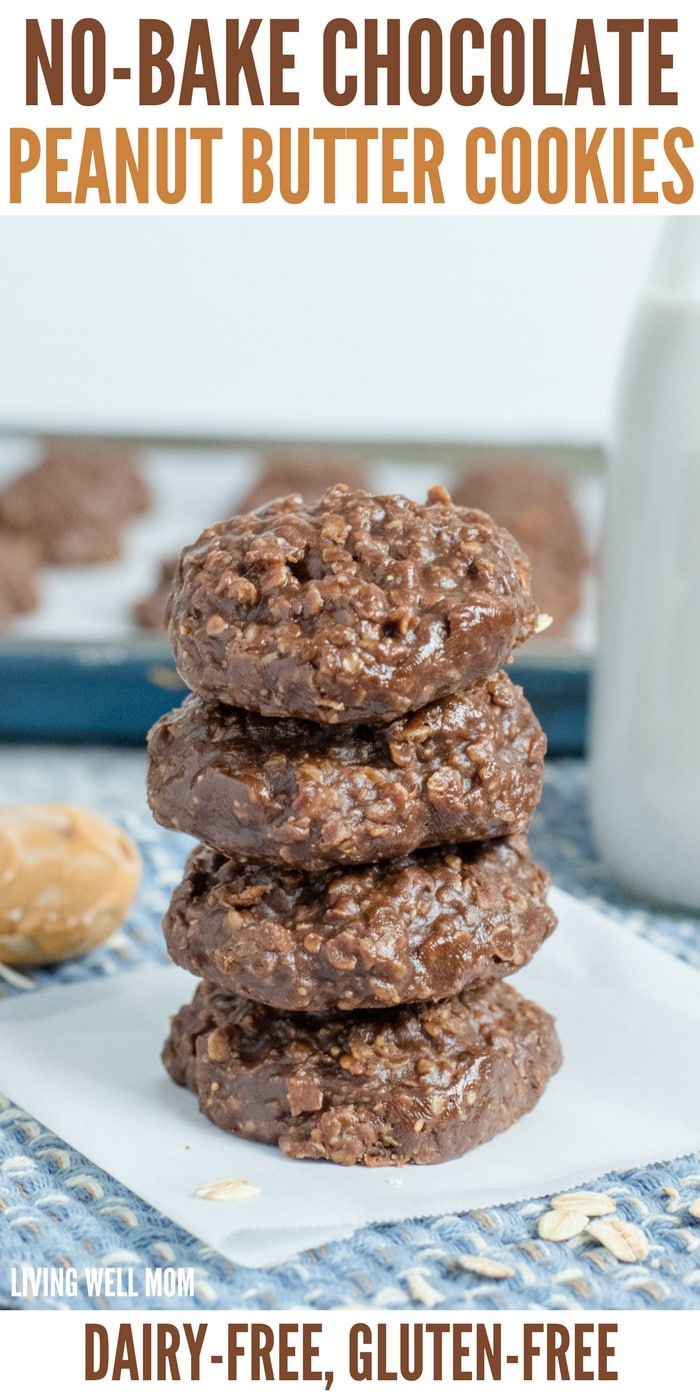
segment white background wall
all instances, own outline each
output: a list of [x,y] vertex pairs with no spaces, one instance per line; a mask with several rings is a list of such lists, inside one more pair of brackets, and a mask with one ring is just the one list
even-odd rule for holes
[[622,344],[661,222],[633,217],[387,218],[46,218],[0,220],[0,427],[174,433],[459,439],[599,441],[605,434]]

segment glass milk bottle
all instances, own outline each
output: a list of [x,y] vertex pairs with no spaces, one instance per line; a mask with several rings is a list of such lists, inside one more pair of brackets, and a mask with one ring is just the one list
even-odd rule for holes
[[668,219],[654,266],[633,327],[623,365],[608,466],[606,534],[603,555],[599,650],[594,678],[591,732],[592,816],[597,846],[611,873],[641,897],[700,910],[700,218],[681,216]]

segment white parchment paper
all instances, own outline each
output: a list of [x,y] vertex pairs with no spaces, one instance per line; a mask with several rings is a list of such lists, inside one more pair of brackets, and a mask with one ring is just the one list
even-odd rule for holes
[[[456,1161],[433,1167],[374,1169],[289,1161],[275,1149],[229,1137],[200,1117],[194,1096],[172,1084],[159,1064],[170,1015],[194,992],[194,978],[175,968],[138,969],[126,975],[24,996],[0,1005],[0,1089],[104,1169],[185,1228],[236,1261],[263,1264],[280,1261],[302,1247],[338,1237],[363,1224],[437,1214],[509,1202],[585,1182],[607,1170],[630,1168],[700,1148],[700,978],[697,972],[558,890],[551,899],[560,917],[559,928],[515,985],[555,1015],[566,1061],[535,1110],[500,1137]],[[263,1188],[256,1198],[230,1204],[199,1199],[193,1193],[206,1183],[238,1176]]]

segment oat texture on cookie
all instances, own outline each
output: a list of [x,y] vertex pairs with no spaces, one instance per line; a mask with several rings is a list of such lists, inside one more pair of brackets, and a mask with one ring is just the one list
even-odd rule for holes
[[547,900],[550,879],[532,860],[526,836],[541,791],[545,738],[524,696],[501,667],[539,625],[527,558],[516,541],[481,511],[455,505],[442,487],[433,488],[424,504],[337,485],[315,503],[290,495],[213,526],[180,555],[166,611],[176,664],[192,692],[183,705],[157,722],[149,736],[149,801],[157,821],[199,837],[163,923],[169,954],[202,979],[193,1001],[174,1016],[162,1057],[171,1077],[197,1094],[200,1110],[225,1131],[277,1145],[288,1156],[371,1166],[440,1162],[478,1146],[533,1108],[561,1061],[553,1019],[503,980],[532,958],[557,923]]

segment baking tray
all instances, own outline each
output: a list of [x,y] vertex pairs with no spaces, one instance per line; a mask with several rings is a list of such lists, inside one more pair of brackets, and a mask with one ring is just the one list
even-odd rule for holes
[[[285,449],[366,461],[371,485],[380,491],[402,491],[420,499],[429,485],[455,482],[464,464],[517,457],[544,462],[566,475],[586,533],[591,557],[595,559],[602,507],[602,458],[596,448],[465,444],[273,442],[263,440],[220,442],[141,440],[134,442],[154,498],[153,509],[126,529],[124,555],[117,564],[43,571],[41,608],[6,627],[0,635],[0,741],[143,744],[151,723],[185,696],[164,634],[139,630],[132,619],[132,605],[153,587],[160,561],[194,539],[202,527],[231,513],[267,455]],[[566,641],[537,638],[518,652],[510,672],[515,682],[522,685],[548,736],[550,754],[581,753],[585,747],[590,674],[595,650],[595,579],[593,571],[586,583],[582,608]],[[41,445],[32,436],[0,436],[0,484],[37,458]]]

